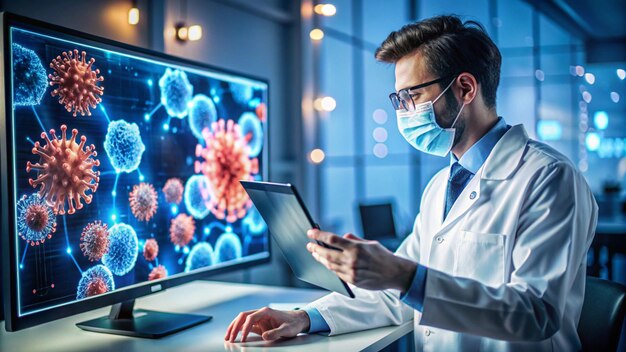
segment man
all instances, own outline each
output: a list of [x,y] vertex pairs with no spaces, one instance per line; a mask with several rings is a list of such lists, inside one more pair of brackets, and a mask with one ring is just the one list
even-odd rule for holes
[[583,177],[566,157],[545,144],[529,139],[523,125],[510,127],[497,115],[495,105],[501,60],[500,52],[479,23],[462,21],[455,16],[440,16],[408,25],[390,35],[377,50],[376,59],[395,65],[395,92],[389,96],[396,111],[399,130],[409,143],[420,151],[441,156],[450,155],[450,165],[436,174],[425,188],[413,230],[394,255],[376,242],[363,240],[351,234],[341,236],[312,229],[308,233],[308,237],[342,248],[340,253],[309,242],[307,248],[317,260],[355,287],[356,298],[352,299],[333,293],[316,301],[299,311],[279,311],[266,308],[241,313],[230,325],[224,338],[233,342],[241,330],[243,342],[251,331],[268,340],[294,336],[299,333],[328,331],[331,335],[402,323],[414,317],[416,350],[472,350],[525,351],[579,350],[581,346],[576,330],[582,308],[586,271],[586,257],[597,221],[597,205]]

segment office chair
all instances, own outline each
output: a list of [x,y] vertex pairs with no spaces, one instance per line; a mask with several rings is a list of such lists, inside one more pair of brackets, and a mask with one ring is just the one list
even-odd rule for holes
[[579,336],[582,344],[583,351],[616,351],[619,343],[622,325],[626,312],[626,286],[610,281],[588,276],[586,280],[584,301],[581,315],[577,330]]

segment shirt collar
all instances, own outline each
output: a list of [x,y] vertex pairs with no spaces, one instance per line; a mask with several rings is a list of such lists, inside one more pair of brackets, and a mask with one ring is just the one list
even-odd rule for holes
[[451,152],[450,165],[451,165],[457,162],[464,168],[474,174],[478,173],[477,172],[484,163],[496,144],[507,131],[510,127],[506,123],[502,117],[499,117],[497,123],[477,142],[470,147],[463,155],[460,160]]

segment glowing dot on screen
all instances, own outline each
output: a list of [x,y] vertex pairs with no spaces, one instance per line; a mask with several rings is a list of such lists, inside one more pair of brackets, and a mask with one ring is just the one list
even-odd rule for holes
[[145,121],[149,121],[150,119],[150,115],[146,113],[144,116]]
[[144,181],[145,178],[144,175],[140,175],[139,178],[140,181]]
[[215,103],[219,103],[220,102],[220,98],[218,96],[214,96],[213,99]]
[[617,69],[616,71],[617,75],[620,80],[624,80],[626,77],[626,71],[623,69]]
[[606,111],[596,111],[593,115],[593,123],[595,123],[597,128],[600,130],[605,130],[609,125],[609,114],[606,113]]
[[205,227],[204,230],[204,234],[208,235],[210,233],[210,229],[207,227]]
[[114,189],[111,193],[112,196],[115,197],[116,197],[116,192]]
[[372,115],[374,121],[378,124],[383,124],[387,122],[388,116],[387,112],[383,109],[381,109],[379,108],[374,111]]
[[611,100],[615,103],[618,103],[620,99],[620,95],[616,92],[614,92],[614,91],[610,93]]
[[232,227],[228,226],[226,226],[225,229],[226,232],[232,232]]
[[588,133],[585,139],[585,143],[588,150],[591,151],[596,151],[599,149],[600,145],[600,138],[598,134],[594,132],[590,132],[592,133]]
[[594,75],[591,73],[585,73],[584,77],[587,82],[592,85],[595,83],[595,75]]
[[374,146],[373,151],[374,155],[379,158],[385,158],[388,154],[388,149],[386,145],[382,143],[378,143]]
[[190,253],[189,252],[189,249],[186,245],[183,249],[183,253],[186,254]]
[[147,82],[148,86],[150,86],[150,88],[153,84],[153,83],[152,79],[148,79]]
[[325,155],[324,151],[318,148],[319,149],[315,149],[310,152],[310,159],[313,163],[318,164],[319,164],[325,159]]
[[19,267],[21,269],[23,269],[23,264],[20,264]]
[[171,210],[172,214],[176,214],[178,213],[178,209],[177,205],[172,205]]
[[165,123],[164,125],[163,123],[163,128],[165,131],[169,130],[169,124]]
[[111,217],[112,220],[115,221],[117,217],[116,218],[116,214],[112,214]]
[[66,252],[67,254],[71,254],[71,252],[72,252],[70,247],[67,247]]
[[172,130],[173,133],[177,133],[177,127],[173,127]]

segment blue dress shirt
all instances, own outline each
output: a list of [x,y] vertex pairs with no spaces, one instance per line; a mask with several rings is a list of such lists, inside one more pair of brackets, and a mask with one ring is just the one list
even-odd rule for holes
[[[497,123],[477,142],[468,149],[459,160],[453,153],[450,153],[450,166],[457,162],[464,168],[473,174],[470,179],[475,175],[484,163],[494,147],[503,135],[507,132],[510,127],[506,123],[502,117],[499,117]],[[425,292],[425,285],[428,269],[425,265],[418,265],[410,287],[400,298],[404,303],[421,312],[423,309],[423,304]],[[316,308],[305,309],[310,319],[310,326],[309,333],[331,331],[328,325]]]

